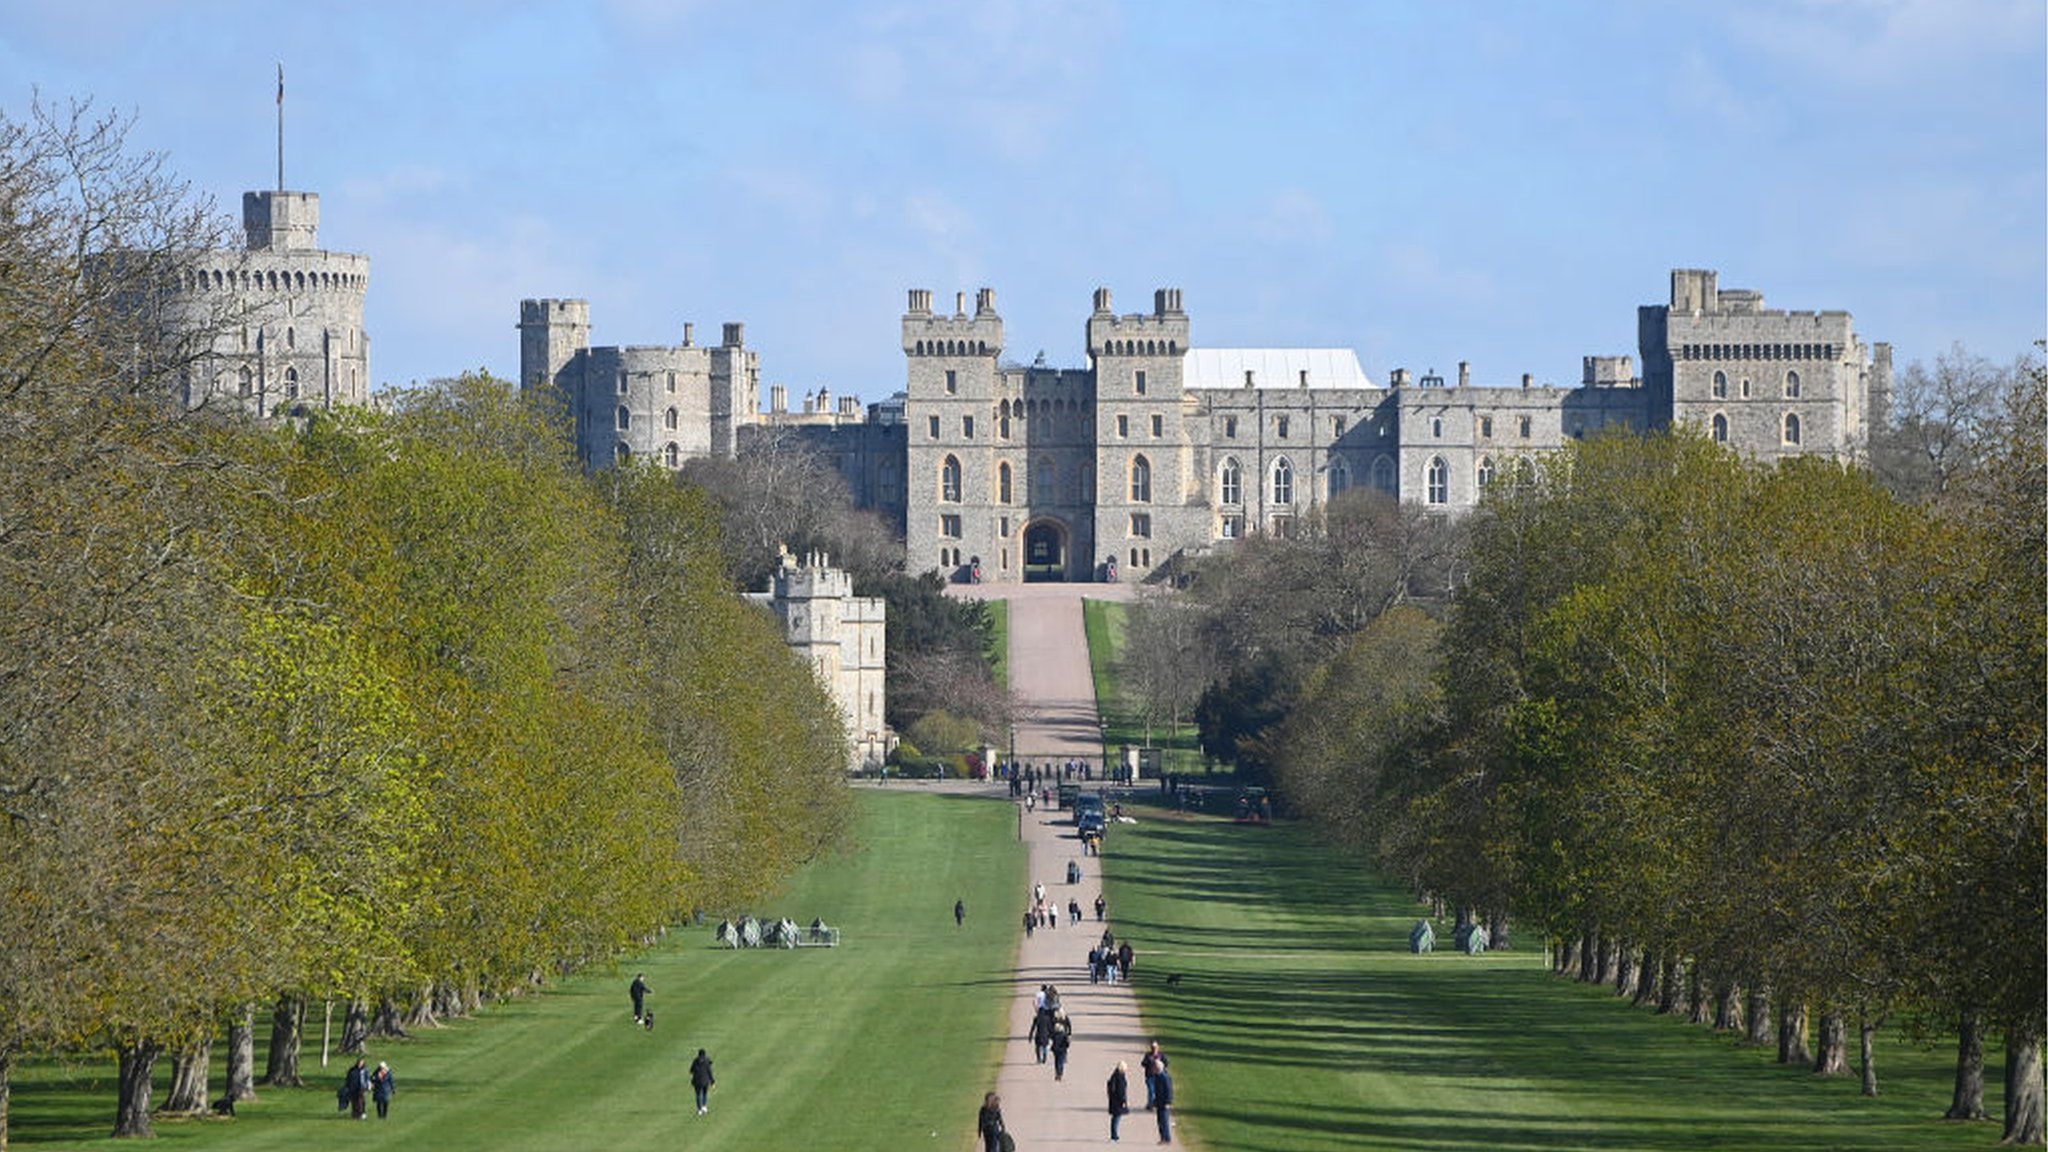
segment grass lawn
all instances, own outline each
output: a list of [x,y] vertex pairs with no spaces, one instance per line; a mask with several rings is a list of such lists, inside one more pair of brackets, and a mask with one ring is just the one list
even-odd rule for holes
[[981,602],[990,622],[989,643],[986,655],[998,684],[1006,689],[1009,685],[1009,629],[1010,605],[1007,600],[995,599]]
[[[1537,949],[1475,957],[1407,954],[1406,934],[1420,911],[1403,893],[1370,882],[1290,826],[1262,828],[1140,811],[1140,824],[1116,829],[1102,863],[1117,926],[1140,950],[1135,974],[1146,1020],[1169,1052],[1187,1129],[1206,1149],[1287,1152],[1330,1149],[1803,1149],[1992,1148],[2000,1135],[1999,1123],[1959,1124],[1938,1120],[1948,1101],[1954,1050],[1926,1051],[1886,1035],[1877,1052],[1881,1097],[1861,1098],[1855,1076],[1824,1080],[1774,1064],[1775,1052],[1742,1047],[1728,1037],[1629,1007],[1606,991],[1550,976]],[[2002,1106],[1998,1054],[1988,1053],[1986,1106],[1995,1117]]]
[[[711,928],[689,929],[613,971],[570,979],[543,995],[496,1006],[411,1041],[374,1042],[368,1058],[391,1062],[400,1088],[389,1120],[352,1123],[335,1111],[334,1092],[346,1064],[318,1069],[318,1009],[303,1065],[314,1086],[296,1091],[267,1089],[233,1121],[160,1122],[160,1144],[236,1150],[350,1147],[451,1150],[488,1149],[714,1150],[959,1148],[969,1143],[974,1112],[999,1060],[1017,932],[1010,913],[1024,878],[1024,857],[1010,806],[955,797],[862,792],[856,849],[808,868],[763,911],[842,926],[844,943],[837,949],[730,951],[713,948]],[[113,1064],[102,1060],[88,1067],[31,1066],[16,1083],[13,1134],[16,1147],[111,1146]],[[710,1050],[718,1077],[709,1117],[696,1118],[686,1069],[699,1046]],[[633,1026],[626,986],[635,970],[645,970],[658,1025],[652,1033]],[[955,929],[951,912],[957,897],[970,911],[964,931]],[[225,1057],[215,1051],[216,1096]]]
[[[1145,746],[1148,736],[1142,709],[1125,699],[1118,679],[1117,656],[1122,644],[1128,619],[1128,606],[1125,602],[1083,600],[1084,622],[1098,712],[1105,724],[1107,753],[1113,758],[1123,745]],[[1156,723],[1149,735],[1152,745],[1161,749],[1164,771],[1182,773],[1205,773],[1209,771],[1200,750],[1198,733],[1190,717],[1184,716],[1178,729]]]

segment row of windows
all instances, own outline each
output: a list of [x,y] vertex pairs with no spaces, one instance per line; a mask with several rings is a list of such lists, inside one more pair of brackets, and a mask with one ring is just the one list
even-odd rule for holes
[[[672,442],[665,445],[661,453],[661,460],[665,467],[672,469],[678,468],[681,463],[680,447]],[[615,459],[618,464],[625,465],[631,460],[633,454],[631,448],[626,443],[618,443],[615,447]]]
[[[631,430],[632,422],[632,414],[628,406],[620,405],[616,411],[616,428],[621,431]],[[679,411],[671,406],[663,415],[663,425],[666,430],[674,431],[679,429]]]
[[[626,395],[629,391],[629,374],[622,370],[617,377],[617,390],[620,395]],[[672,394],[677,391],[677,373],[669,370],[666,374],[665,391]]]
[[[1797,370],[1788,370],[1785,374],[1782,383],[1782,396],[1787,399],[1797,399],[1802,397],[1802,382]],[[1711,389],[1713,398],[1725,400],[1729,398],[1729,380],[1726,372],[1717,370],[1713,375]],[[1746,376],[1739,381],[1740,398],[1747,399],[1751,397],[1751,381]]]
[[986,341],[960,340],[919,340],[914,343],[913,355],[972,355],[985,356],[990,353]]
[[1176,341],[1140,340],[1115,340],[1105,342],[1102,354],[1124,356],[1149,355],[1179,355],[1181,351]]
[[1681,346],[1679,358],[1685,360],[1808,360],[1832,361],[1838,358],[1838,345],[1810,343],[1717,344],[1688,344]]
[[365,278],[361,276],[321,272],[309,274],[305,272],[250,271],[246,270],[224,271],[215,270],[184,273],[180,279],[187,290],[203,290],[227,288],[248,288],[301,291],[309,289],[363,288]]
[[[1787,446],[1800,446],[1803,442],[1803,424],[1797,413],[1785,413],[1781,420],[1781,443]],[[1711,418],[1710,425],[1711,437],[1714,442],[1726,444],[1729,439],[1729,423],[1725,414],[1715,413]]]

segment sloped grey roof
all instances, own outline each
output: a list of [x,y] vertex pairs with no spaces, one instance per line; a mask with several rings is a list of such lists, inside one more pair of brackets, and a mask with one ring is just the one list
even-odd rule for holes
[[1342,388],[1355,389],[1376,387],[1360,364],[1354,350],[1344,348],[1265,349],[1196,348],[1184,354],[1183,387],[1193,389],[1245,388],[1247,371],[1251,372],[1255,388],[1300,388],[1304,370],[1309,388]]

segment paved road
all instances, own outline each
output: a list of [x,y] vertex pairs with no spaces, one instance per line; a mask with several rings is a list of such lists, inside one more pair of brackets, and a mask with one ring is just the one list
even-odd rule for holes
[[[1106,926],[1094,921],[1092,904],[1101,887],[1094,857],[1085,857],[1064,812],[1020,812],[1020,833],[1029,850],[1029,882],[1044,883],[1050,901],[1079,900],[1085,917],[1080,925],[1037,930],[1022,942],[1015,968],[1004,1060],[994,1089],[1001,1096],[1006,1123],[1021,1152],[1108,1145],[1106,1081],[1119,1060],[1129,1063],[1133,1112],[1123,1119],[1123,1144],[1156,1145],[1156,1119],[1142,1110],[1144,1093],[1139,1061],[1149,1041],[1134,997],[1124,985],[1090,985],[1085,956]],[[1081,597],[1124,599],[1130,589],[1113,585],[1036,585],[1001,588],[985,585],[958,594],[1010,599],[1011,686],[1029,713],[1017,726],[1017,754],[1023,761],[1100,755],[1099,732],[1082,623]],[[1065,1079],[1055,1082],[1052,1064],[1038,1065],[1028,1038],[1036,989],[1054,983],[1075,1031]],[[1068,860],[1078,861],[1084,874],[1080,884],[1065,883]],[[1028,891],[1018,893],[1013,915],[1019,922],[1031,899]],[[1115,907],[1110,907],[1108,928],[1117,929]],[[1113,829],[1103,851],[1116,850]],[[1142,964],[1145,944],[1135,940]]]

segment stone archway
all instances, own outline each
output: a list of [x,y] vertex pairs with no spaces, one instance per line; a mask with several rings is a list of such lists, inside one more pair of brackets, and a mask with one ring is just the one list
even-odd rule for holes
[[1027,582],[1065,581],[1069,579],[1071,552],[1068,529],[1059,520],[1047,518],[1033,521],[1025,526],[1023,537],[1023,578]]

